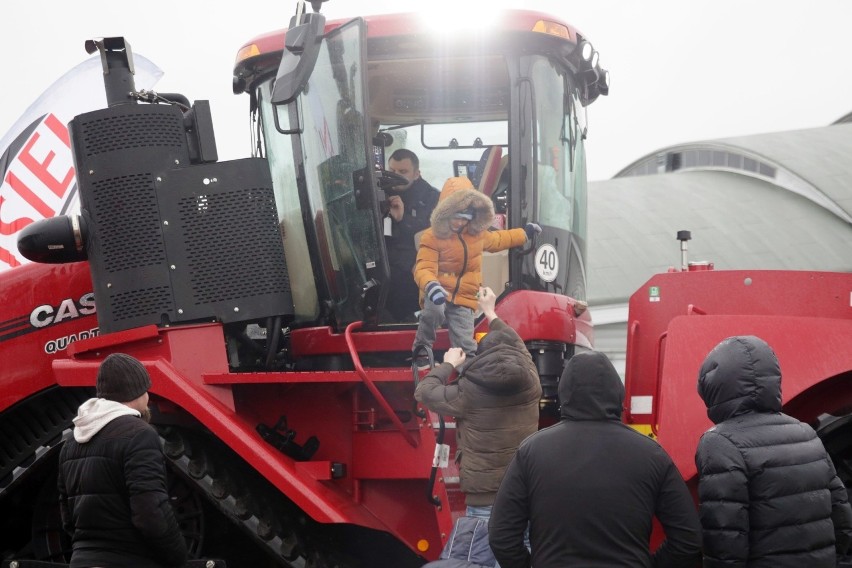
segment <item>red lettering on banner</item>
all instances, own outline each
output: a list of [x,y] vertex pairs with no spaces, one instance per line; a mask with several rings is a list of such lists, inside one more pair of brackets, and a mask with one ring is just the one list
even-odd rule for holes
[[57,196],[61,198],[69,187],[73,182],[75,173],[73,168],[69,168],[64,178],[61,182],[47,170],[56,155],[54,151],[49,150],[43,162],[39,162],[31,153],[32,148],[40,138],[39,132],[35,132],[24,147],[18,157],[21,163],[26,167],[49,189]]
[[[53,206],[49,204],[54,200],[44,190],[48,190],[62,201],[75,183],[75,171],[73,166],[67,166],[66,152],[70,147],[69,131],[63,122],[52,113],[48,113],[37,130],[33,131],[19,153],[11,163],[2,180],[5,196],[0,195],[0,218],[0,236],[11,237],[33,222],[34,213],[44,218],[52,217],[57,213]],[[16,267],[22,265],[5,242],[0,248],[0,266]],[[35,211],[20,210],[25,204]]]
[[[21,217],[9,223],[5,222],[0,218],[0,234],[5,235],[11,235],[19,231],[34,221],[32,219]],[[2,210],[4,199],[0,194],[0,210]],[[2,260],[1,256],[0,260]]]
[[4,262],[13,268],[21,265],[21,263],[4,248],[0,247],[0,262]]
[[70,136],[67,127],[53,114],[51,113],[45,118],[44,123],[56,136],[59,139],[70,149]]
[[17,194],[21,196],[25,201],[39,212],[45,219],[53,216],[55,212],[15,175],[9,170],[5,180]]

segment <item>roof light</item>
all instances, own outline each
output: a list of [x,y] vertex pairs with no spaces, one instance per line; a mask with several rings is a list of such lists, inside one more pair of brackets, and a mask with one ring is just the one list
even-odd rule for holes
[[538,20],[535,24],[532,29],[533,32],[543,33],[560,37],[566,39],[570,39],[570,33],[567,26],[558,23],[545,20]]
[[240,49],[236,57],[235,64],[238,64],[245,60],[260,55],[260,50],[256,44],[250,44]]

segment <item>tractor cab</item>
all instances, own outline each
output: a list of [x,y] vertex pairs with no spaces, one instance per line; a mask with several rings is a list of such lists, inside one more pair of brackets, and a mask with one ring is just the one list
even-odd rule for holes
[[[598,66],[596,51],[572,27],[532,11],[506,11],[456,30],[447,29],[447,21],[435,26],[419,14],[386,15],[326,23],[321,14],[296,13],[289,30],[267,34],[245,45],[236,59],[234,91],[250,93],[257,132],[256,153],[269,160],[294,304],[293,327],[330,325],[338,331],[359,320],[369,328],[388,327],[381,308],[391,293],[382,219],[387,210],[384,190],[395,182],[386,170],[388,157],[398,148],[410,149],[419,157],[421,177],[439,190],[449,176],[466,176],[495,202],[495,228],[523,227],[526,222],[537,222],[544,228],[536,243],[485,258],[482,279],[498,293],[525,290],[568,296],[580,302],[585,301],[586,184],[584,147],[586,106],[608,90],[608,74]],[[417,323],[413,306],[409,323]]]

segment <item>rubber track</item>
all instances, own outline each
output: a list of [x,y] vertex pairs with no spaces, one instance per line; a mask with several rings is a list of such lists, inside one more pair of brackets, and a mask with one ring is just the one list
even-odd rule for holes
[[36,395],[0,414],[0,499],[11,493],[18,484],[31,472],[37,469],[36,465],[59,448],[66,436],[70,435],[71,424],[80,404],[93,395],[93,389],[71,389],[51,388]]
[[166,427],[160,429],[164,442],[164,452],[173,465],[174,469],[195,485],[232,523],[240,527],[285,568],[349,568],[345,565],[332,561],[324,554],[320,556],[314,551],[306,553],[294,527],[305,528],[309,521],[303,512],[223,444],[219,440],[180,428]]

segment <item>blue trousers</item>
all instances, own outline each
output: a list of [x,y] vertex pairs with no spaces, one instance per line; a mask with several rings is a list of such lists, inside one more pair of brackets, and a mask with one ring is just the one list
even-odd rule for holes
[[[492,506],[466,506],[466,516],[490,520]],[[529,539],[529,524],[524,535],[524,543],[528,550],[532,550]],[[500,568],[499,563],[495,563],[495,568]]]

